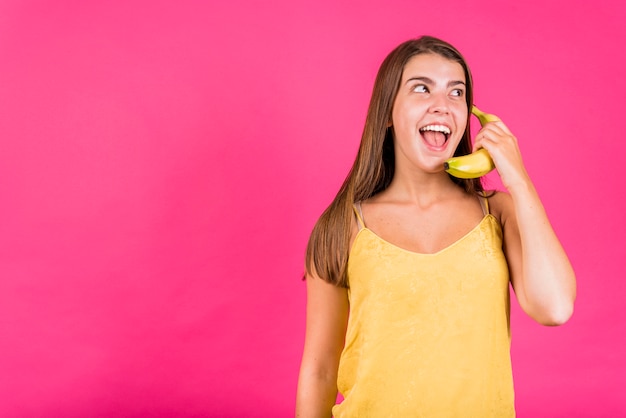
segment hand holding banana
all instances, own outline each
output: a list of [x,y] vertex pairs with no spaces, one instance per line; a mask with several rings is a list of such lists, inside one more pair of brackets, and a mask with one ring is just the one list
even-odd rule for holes
[[[458,157],[454,157],[444,162],[444,168],[446,172],[456,177],[465,179],[481,177],[493,170],[495,166],[488,152],[482,148],[468,155]],[[482,127],[489,122],[499,121],[500,119],[495,115],[482,112],[474,105],[472,108],[472,112],[479,120]]]

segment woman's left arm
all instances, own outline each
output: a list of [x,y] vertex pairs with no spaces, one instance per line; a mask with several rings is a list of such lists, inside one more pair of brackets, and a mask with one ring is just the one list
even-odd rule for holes
[[544,325],[561,325],[571,317],[576,293],[576,279],[571,263],[550,223],[544,207],[532,182],[523,164],[516,138],[502,122],[487,123],[478,134],[475,148],[484,147],[491,155],[504,185],[509,193],[498,193],[490,199],[495,214],[499,215],[503,229],[505,255],[508,263],[513,287],[517,298],[523,310],[536,321]]

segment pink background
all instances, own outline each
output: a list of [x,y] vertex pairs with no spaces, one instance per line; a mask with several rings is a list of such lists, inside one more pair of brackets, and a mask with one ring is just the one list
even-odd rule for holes
[[301,279],[304,247],[314,221],[337,191],[355,155],[376,70],[386,54],[401,41],[427,33],[449,40],[467,56],[475,77],[476,104],[501,116],[517,135],[530,172],[577,271],[580,291],[574,318],[562,328],[544,328],[527,319],[513,301],[512,326],[517,408],[519,417],[626,417],[625,234],[624,174],[626,143],[623,132],[626,84],[626,7],[621,0],[431,2],[390,0],[383,2],[290,1],[69,1],[2,0],[0,12],[0,417],[292,417],[304,332],[305,287]]

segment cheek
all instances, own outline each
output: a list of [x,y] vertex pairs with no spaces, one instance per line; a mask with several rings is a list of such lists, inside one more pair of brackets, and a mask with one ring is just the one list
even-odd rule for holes
[[461,132],[462,133],[466,130],[468,123],[468,118],[467,111],[465,110],[460,110],[456,115],[457,126],[457,130]]
[[404,103],[400,101],[396,101],[396,102],[393,107],[391,117],[392,115],[392,120],[395,124],[400,121],[404,120],[404,115],[406,111]]
[[417,107],[408,103],[398,103],[394,108],[392,114],[392,121],[394,126],[403,127],[409,127],[415,124],[418,117],[418,111]]

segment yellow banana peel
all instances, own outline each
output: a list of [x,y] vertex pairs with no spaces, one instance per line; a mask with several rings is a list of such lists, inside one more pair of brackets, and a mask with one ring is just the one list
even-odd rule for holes
[[[445,171],[458,178],[469,179],[483,176],[491,171],[495,168],[493,161],[487,151],[482,148],[472,153],[464,156],[454,157],[445,161],[444,166]],[[481,126],[484,126],[486,123],[501,120],[495,115],[486,113],[481,111],[474,105],[471,112],[479,119]]]
[[481,126],[484,126],[486,123],[491,122],[499,121],[500,119],[499,117],[493,114],[489,114],[484,112],[480,110],[474,105],[472,107],[472,114],[476,116],[479,120]]
[[493,161],[485,149],[482,148],[468,155],[458,157],[454,157],[448,160],[444,164],[444,168],[446,172],[458,178],[468,179],[480,177],[492,171],[495,167]]

